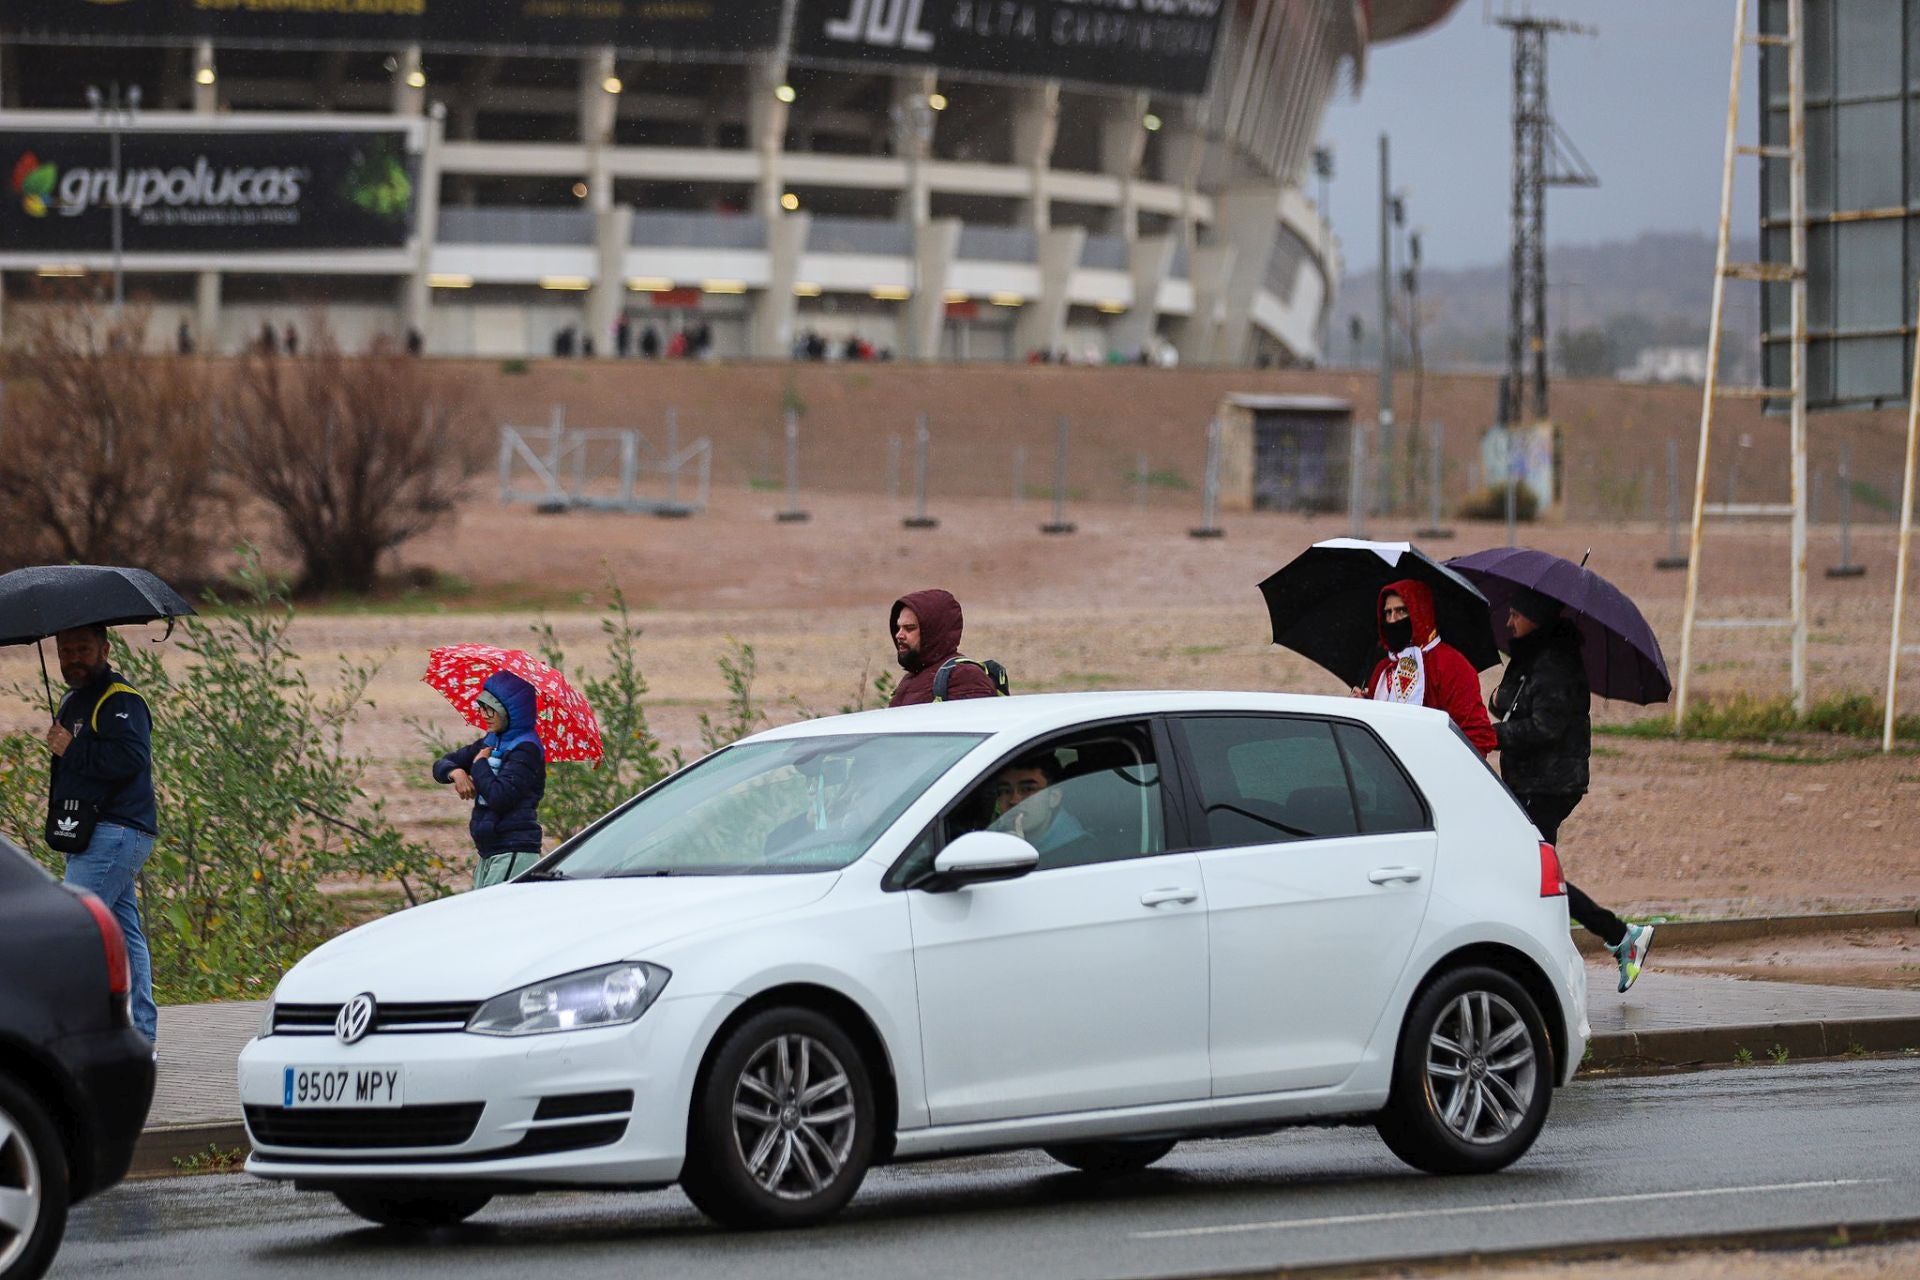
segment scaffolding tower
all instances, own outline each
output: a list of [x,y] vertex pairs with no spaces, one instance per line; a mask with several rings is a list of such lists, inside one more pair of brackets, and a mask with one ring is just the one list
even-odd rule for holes
[[[1787,629],[1791,636],[1791,693],[1796,714],[1806,712],[1807,578],[1807,224],[1803,33],[1803,0],[1785,0],[1785,33],[1749,32],[1749,0],[1736,0],[1715,274],[1691,525],[1679,668],[1674,699],[1675,725],[1684,724],[1689,699],[1693,640],[1697,629]],[[1705,520],[1785,519],[1790,522],[1789,614],[1785,617],[1702,619],[1697,615]],[[1706,487],[1718,405],[1734,397],[1788,405],[1789,455],[1789,502],[1779,503],[1706,502]],[[1722,387],[1719,377],[1725,310],[1725,286],[1729,278],[1790,287],[1789,381],[1787,386]],[[1788,262],[1729,262],[1729,248],[1735,160],[1743,156],[1786,162],[1788,171],[1790,254]],[[1743,67],[1748,46],[1780,50],[1787,64],[1788,129],[1785,144],[1745,145],[1738,143]]]

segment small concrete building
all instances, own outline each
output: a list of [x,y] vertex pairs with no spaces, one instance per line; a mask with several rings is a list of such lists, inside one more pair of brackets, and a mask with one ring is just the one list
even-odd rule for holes
[[1224,510],[1259,510],[1321,512],[1344,510],[1347,504],[1348,463],[1353,411],[1350,401],[1317,395],[1235,394],[1224,398],[1217,413],[1221,425],[1219,506]]

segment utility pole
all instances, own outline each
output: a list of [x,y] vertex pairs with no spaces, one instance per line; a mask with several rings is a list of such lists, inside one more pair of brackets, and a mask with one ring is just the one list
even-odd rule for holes
[[1393,200],[1390,183],[1388,134],[1382,133],[1379,139],[1379,327],[1380,344],[1377,464],[1379,468],[1380,507],[1383,512],[1390,510],[1393,449],[1393,422],[1392,286],[1390,234]]
[[1533,419],[1540,420],[1548,416],[1545,232],[1545,189],[1550,186],[1598,187],[1598,177],[1552,118],[1548,103],[1546,50],[1549,33],[1598,34],[1593,28],[1554,19],[1537,19],[1525,11],[1496,18],[1495,23],[1513,32],[1513,151],[1509,288],[1508,381],[1512,417],[1518,419],[1531,382]]
[[128,86],[123,95],[121,86],[115,82],[104,95],[96,86],[87,86],[86,95],[97,122],[108,127],[112,178],[111,219],[111,247],[113,266],[113,295],[112,314],[117,321],[124,310],[123,222],[124,180],[122,175],[121,132],[135,123],[142,96],[139,85]]

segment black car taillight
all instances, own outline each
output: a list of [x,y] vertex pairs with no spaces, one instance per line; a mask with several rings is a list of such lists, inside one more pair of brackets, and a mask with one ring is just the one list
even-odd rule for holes
[[73,890],[91,915],[99,931],[107,965],[110,993],[115,996],[127,996],[130,992],[130,969],[124,936],[120,927],[108,908],[94,895],[85,891]]

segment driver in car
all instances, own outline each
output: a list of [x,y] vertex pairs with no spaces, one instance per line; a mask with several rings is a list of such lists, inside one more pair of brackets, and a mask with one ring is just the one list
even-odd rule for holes
[[1081,860],[1079,854],[1091,855],[1092,838],[1072,812],[1064,808],[1064,795],[1059,785],[1063,774],[1054,752],[1042,751],[1010,763],[997,773],[987,787],[993,800],[995,817],[989,829],[1011,833],[1031,843],[1049,865],[1068,865]]

